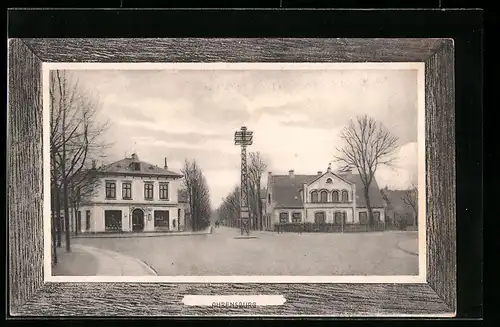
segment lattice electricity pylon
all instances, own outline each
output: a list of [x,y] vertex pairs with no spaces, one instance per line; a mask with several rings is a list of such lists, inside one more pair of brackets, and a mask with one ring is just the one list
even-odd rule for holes
[[240,225],[242,236],[245,231],[248,236],[250,233],[249,212],[248,189],[248,181],[247,158],[246,147],[252,144],[253,132],[247,130],[247,129],[244,125],[240,130],[235,132],[235,145],[241,145],[241,182],[240,209]]

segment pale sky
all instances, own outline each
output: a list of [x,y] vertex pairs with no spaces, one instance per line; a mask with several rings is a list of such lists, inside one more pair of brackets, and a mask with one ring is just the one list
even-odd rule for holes
[[274,174],[286,174],[292,169],[298,174],[314,174],[318,171],[325,171],[334,158],[336,147],[342,147],[338,132],[356,115],[367,114],[380,122],[399,138],[397,168],[379,168],[375,176],[380,187],[405,188],[417,181],[417,70],[411,70],[206,70],[85,70],[73,71],[81,86],[98,96],[101,107],[100,115],[112,123],[106,137],[115,144],[110,150],[107,161],[112,162],[136,152],[141,160],[162,166],[166,156],[170,170],[179,172],[186,158],[197,160],[207,179],[214,209],[240,180],[240,148],[234,145],[234,132],[244,125],[254,132],[254,141],[247,151],[259,151]]

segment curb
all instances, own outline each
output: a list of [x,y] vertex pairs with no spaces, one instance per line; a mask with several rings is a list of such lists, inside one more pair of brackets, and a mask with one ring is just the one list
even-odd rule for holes
[[400,246],[400,245],[399,241],[396,246],[396,248],[406,253],[411,255],[418,256],[418,253],[416,253],[412,251],[406,249]]
[[101,255],[104,256],[111,257],[106,255],[106,252],[116,253],[117,255],[127,259],[128,260],[136,262],[140,266],[147,271],[148,271],[154,276],[158,276],[158,274],[155,269],[144,261],[138,258],[115,251],[84,245],[78,244],[77,246],[83,250],[89,249],[90,251],[86,251],[87,252],[94,256],[96,256],[92,251],[94,251],[98,253],[101,253]]
[[150,265],[145,261],[144,261],[137,259],[138,260],[146,266],[155,276],[159,276],[158,272]]
[[127,234],[112,234],[108,235],[100,234],[93,234],[82,236],[72,236],[72,239],[86,239],[109,238],[136,238],[159,237],[188,236],[192,236],[207,235],[212,234],[212,229],[202,232],[190,233],[176,234],[178,233],[167,234],[163,234],[155,235],[155,233],[150,233],[146,232],[142,234],[137,234],[133,235]]
[[137,258],[136,258],[129,256],[123,255],[125,256],[134,259],[138,263],[145,269],[151,273],[155,276],[158,276],[158,274],[156,270],[146,262]]

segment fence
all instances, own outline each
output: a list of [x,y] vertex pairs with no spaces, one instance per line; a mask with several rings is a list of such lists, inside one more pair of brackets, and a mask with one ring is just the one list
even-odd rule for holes
[[361,232],[380,231],[384,231],[385,227],[384,223],[378,223],[374,224],[373,228],[366,224],[344,224],[343,226],[338,224],[326,223],[316,224],[318,223],[282,223],[278,224],[275,224],[274,229],[275,232],[313,232],[330,233],[353,232]]

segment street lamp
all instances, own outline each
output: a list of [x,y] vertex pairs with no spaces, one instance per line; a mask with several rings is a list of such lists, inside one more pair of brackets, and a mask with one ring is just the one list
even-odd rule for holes
[[241,191],[240,200],[240,222],[241,234],[243,235],[245,231],[248,236],[250,232],[249,225],[249,213],[248,190],[248,183],[247,160],[246,147],[252,144],[253,132],[247,130],[247,126],[243,126],[240,130],[235,132],[234,140],[236,145],[240,145],[241,149],[241,184],[240,193]]

